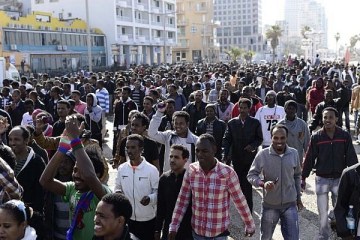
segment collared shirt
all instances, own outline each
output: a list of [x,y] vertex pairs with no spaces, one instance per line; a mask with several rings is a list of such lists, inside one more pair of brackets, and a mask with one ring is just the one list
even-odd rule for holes
[[177,231],[188,206],[190,201],[190,197],[192,197],[192,227],[196,234],[207,237],[214,237],[219,235],[228,229],[230,222],[229,212],[230,208],[230,197],[231,197],[246,227],[247,231],[251,232],[255,230],[255,224],[244,196],[241,190],[238,177],[232,168],[218,161],[215,167],[206,174],[201,168],[198,162],[191,163],[185,174],[182,186],[176,204],[169,229],[169,231]]
[[[2,203],[8,201],[6,200],[14,199],[19,199],[22,197],[23,189],[16,179],[14,173],[14,172],[6,162],[0,158],[0,202]],[[7,199],[7,197],[10,197],[10,199]]]

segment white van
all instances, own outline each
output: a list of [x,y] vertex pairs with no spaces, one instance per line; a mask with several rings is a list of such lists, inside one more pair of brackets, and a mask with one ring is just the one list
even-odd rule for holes
[[14,65],[10,63],[9,62],[7,66],[6,60],[4,57],[0,57],[0,88],[3,87],[3,80],[6,79],[12,80],[15,81],[20,81],[20,75],[18,71]]

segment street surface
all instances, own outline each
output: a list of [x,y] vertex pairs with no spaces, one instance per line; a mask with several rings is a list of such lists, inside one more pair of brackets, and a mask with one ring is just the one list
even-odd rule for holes
[[[310,240],[317,239],[318,227],[318,215],[315,191],[315,176],[311,175],[307,180],[307,186],[305,191],[302,196],[302,200],[305,208],[300,212],[299,220],[300,226],[300,240]],[[234,240],[247,239],[259,239],[261,209],[262,189],[253,189],[254,210],[253,215],[257,229],[255,235],[250,238],[244,236],[244,226],[241,219],[234,206],[231,207],[231,223],[230,228],[231,236]],[[112,118],[109,117],[105,128],[109,129],[107,140],[104,145],[104,154],[107,159],[112,159],[112,145],[113,133],[112,131],[113,127]],[[112,190],[114,189],[116,173],[116,170],[109,166],[109,174],[110,176],[108,184]],[[273,237],[274,240],[283,240],[279,223],[275,230]],[[358,156],[360,155],[360,146],[355,143],[355,139],[353,138],[354,147]],[[332,239],[339,239],[334,231]],[[330,198],[328,202],[331,202]]]

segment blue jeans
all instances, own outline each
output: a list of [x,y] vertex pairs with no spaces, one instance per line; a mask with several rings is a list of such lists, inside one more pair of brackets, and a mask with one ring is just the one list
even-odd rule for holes
[[192,233],[194,240],[227,240],[228,238],[227,236],[215,237],[209,237],[201,236],[197,234],[193,231]]
[[340,178],[332,179],[334,178],[325,178],[317,176],[315,177],[316,186],[317,204],[320,222],[319,234],[318,239],[329,239],[331,232],[329,223],[328,218],[334,218],[332,209],[329,213],[329,192],[331,192],[332,205],[334,208],[338,193],[338,187]]
[[281,227],[281,231],[284,239],[287,240],[299,240],[299,230],[298,213],[296,204],[285,209],[275,209],[267,208],[263,206],[262,209],[261,221],[261,225],[260,240],[271,240],[274,231],[277,224],[280,218]]

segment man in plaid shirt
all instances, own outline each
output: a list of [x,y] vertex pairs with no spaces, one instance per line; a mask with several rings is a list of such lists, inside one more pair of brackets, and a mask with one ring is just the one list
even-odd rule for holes
[[18,182],[15,177],[13,169],[0,157],[0,203],[4,203],[12,199],[21,199],[23,193],[23,189],[21,185]]
[[196,155],[198,162],[192,163],[185,174],[183,182],[176,204],[169,229],[168,240],[175,240],[176,233],[192,197],[192,218],[191,222],[192,226],[194,239],[203,239],[204,237],[214,239],[226,239],[230,234],[228,230],[230,222],[229,212],[230,208],[230,197],[231,197],[245,224],[246,236],[252,236],[255,231],[255,225],[245,198],[241,190],[237,175],[232,168],[220,162],[215,158],[216,150],[216,142],[212,135],[206,134],[202,134],[196,144]]

